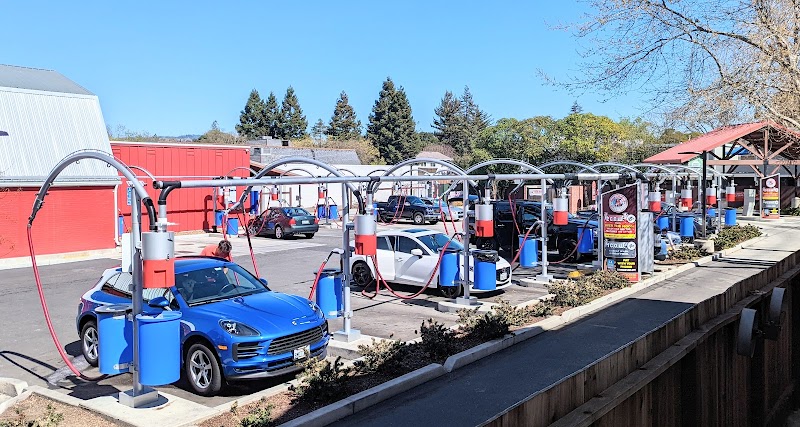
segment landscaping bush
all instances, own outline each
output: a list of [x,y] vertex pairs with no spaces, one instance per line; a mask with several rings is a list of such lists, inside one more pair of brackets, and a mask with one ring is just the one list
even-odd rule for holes
[[[548,301],[543,301],[529,307],[518,308],[507,301],[500,299],[497,304],[492,308],[493,317],[487,317],[478,312],[477,309],[464,309],[458,310],[459,323],[464,326],[461,328],[468,334],[476,330],[476,328],[483,328],[478,334],[485,337],[487,325],[487,321],[497,324],[498,329],[497,334],[504,335],[508,331],[502,326],[505,324],[516,327],[527,325],[531,323],[534,319],[547,316],[552,314],[553,308],[552,304]],[[482,322],[482,326],[478,326],[478,321]]]
[[602,294],[603,289],[593,283],[586,281],[581,282],[570,280],[557,280],[547,285],[549,293],[554,295],[552,301],[555,306],[576,307],[587,303]]
[[630,280],[622,274],[616,271],[600,270],[589,275],[581,277],[577,281],[579,285],[586,286],[594,286],[604,290],[621,289],[630,286],[631,284]]
[[470,328],[464,332],[475,337],[482,341],[487,341],[503,337],[509,332],[510,324],[508,319],[497,313],[491,311],[478,316],[477,317]]
[[392,375],[400,375],[410,371],[413,366],[409,366],[411,350],[410,345],[401,341],[393,340],[377,340],[373,339],[371,345],[359,345],[358,349],[363,358],[355,362],[355,366],[360,372],[367,373],[378,373]]
[[735,246],[742,242],[762,235],[762,232],[756,227],[752,225],[743,225],[745,226],[736,225],[722,230],[714,239],[714,246],[715,250],[724,250]]
[[676,260],[682,260],[691,261],[710,255],[708,252],[702,249],[690,246],[681,246],[680,248],[675,250],[670,253],[670,258]]
[[253,406],[243,418],[239,417],[238,401],[233,403],[230,409],[231,414],[238,419],[238,423],[240,427],[264,427],[269,426],[272,422],[272,405],[266,403],[266,398],[262,397],[257,405]]
[[45,413],[41,418],[32,420],[28,419],[20,409],[15,408],[16,418],[9,421],[0,421],[0,427],[57,427],[64,419],[64,415],[56,412],[54,407],[48,403]]
[[800,216],[800,208],[799,208],[789,207],[791,208],[786,208],[781,210],[781,215],[788,216]]
[[306,362],[304,370],[298,375],[299,386],[290,388],[299,399],[306,399],[310,401],[327,403],[335,401],[348,395],[347,383],[352,377],[352,368],[342,368],[341,357],[337,357],[333,363],[327,360],[322,360],[312,359]]
[[455,341],[455,332],[442,324],[432,319],[429,319],[421,323],[420,333],[422,340],[421,347],[433,361],[438,361],[443,360],[451,355],[456,353],[457,347]]

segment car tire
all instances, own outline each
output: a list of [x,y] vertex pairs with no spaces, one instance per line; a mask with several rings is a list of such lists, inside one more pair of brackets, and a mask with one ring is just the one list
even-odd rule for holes
[[304,236],[308,239],[310,239],[314,237],[315,233],[305,233]]
[[580,256],[577,252],[577,243],[575,239],[571,238],[567,238],[560,241],[558,245],[558,250],[560,258],[565,262],[578,262]]
[[451,299],[455,298],[459,296],[463,293],[463,287],[460,283],[455,286],[439,286],[438,288],[439,292],[443,297]]
[[285,235],[283,230],[281,226],[276,226],[274,231],[275,235],[275,238],[280,239],[284,239],[288,236]]
[[354,282],[357,286],[364,288],[368,286],[374,282],[374,278],[370,269],[366,262],[362,261],[358,261],[353,264],[352,270],[352,274]]
[[184,359],[184,373],[191,389],[197,394],[203,396],[215,396],[221,389],[223,384],[220,366],[214,353],[205,345],[201,343],[195,343],[189,348]]
[[413,220],[414,224],[419,225],[424,225],[425,222],[423,214],[419,213],[415,213],[413,216]]
[[86,360],[90,365],[95,367],[98,366],[99,336],[97,325],[93,319],[85,323],[81,330],[81,347],[83,355]]
[[440,221],[436,220],[433,220],[429,222],[431,223],[429,224],[434,225],[436,224]]
[[255,226],[254,222],[250,221],[252,222],[248,223],[247,228],[248,233],[252,236],[257,236],[257,232],[258,230]]

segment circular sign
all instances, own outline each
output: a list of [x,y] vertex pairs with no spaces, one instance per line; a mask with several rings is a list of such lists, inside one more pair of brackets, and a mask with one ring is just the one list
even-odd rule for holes
[[775,179],[773,178],[769,178],[765,181],[765,185],[769,188],[774,188],[776,185],[777,184]]
[[628,208],[628,199],[622,194],[613,194],[609,199],[609,207],[612,211],[616,213],[620,213],[624,211]]

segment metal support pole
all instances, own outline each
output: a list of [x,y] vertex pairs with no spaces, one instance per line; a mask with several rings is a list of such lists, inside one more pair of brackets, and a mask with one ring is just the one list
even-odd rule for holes
[[598,239],[597,256],[598,263],[596,267],[597,270],[604,270],[604,247],[602,219],[603,219],[602,201],[600,196],[602,191],[602,182],[598,180],[597,183],[597,194],[595,198],[598,215],[597,219],[598,223],[597,231],[598,235]]
[[463,210],[464,214],[462,228],[464,231],[464,237],[463,244],[464,248],[463,265],[463,297],[457,297],[455,301],[457,304],[468,305],[474,305],[478,304],[476,297],[470,297],[470,282],[469,278],[470,266],[470,248],[469,217],[468,213],[469,203],[469,181],[467,180],[462,181],[463,193]]
[[343,323],[342,330],[335,333],[333,338],[339,341],[351,342],[360,338],[360,331],[352,328],[352,319],[353,313],[351,303],[351,298],[350,285],[351,281],[350,256],[351,256],[349,243],[350,241],[350,231],[354,225],[349,221],[350,199],[349,188],[343,182],[342,187],[342,222],[343,226],[342,239],[342,246],[343,250],[342,259],[342,269]]
[[542,179],[541,182],[542,191],[541,210],[541,245],[542,255],[541,260],[542,270],[541,274],[537,276],[537,280],[549,283],[553,278],[553,276],[548,274],[547,270],[548,262],[547,238],[548,218],[546,206],[547,192],[547,184],[546,179]]
[[702,223],[702,234],[704,240],[707,236],[707,196],[706,192],[707,178],[707,158],[708,152],[703,150],[702,155],[702,187],[698,187],[698,191],[701,195]]
[[679,231],[677,230],[676,215],[677,217],[679,194],[678,196],[677,178],[673,176],[672,181],[672,194],[673,192],[672,202],[673,206],[671,224],[670,222],[669,229],[674,232]]

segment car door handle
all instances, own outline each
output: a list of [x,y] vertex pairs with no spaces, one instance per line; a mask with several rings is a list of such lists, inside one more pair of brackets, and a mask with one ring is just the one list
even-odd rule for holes
[[405,259],[403,258],[396,258],[396,261],[402,261]]

